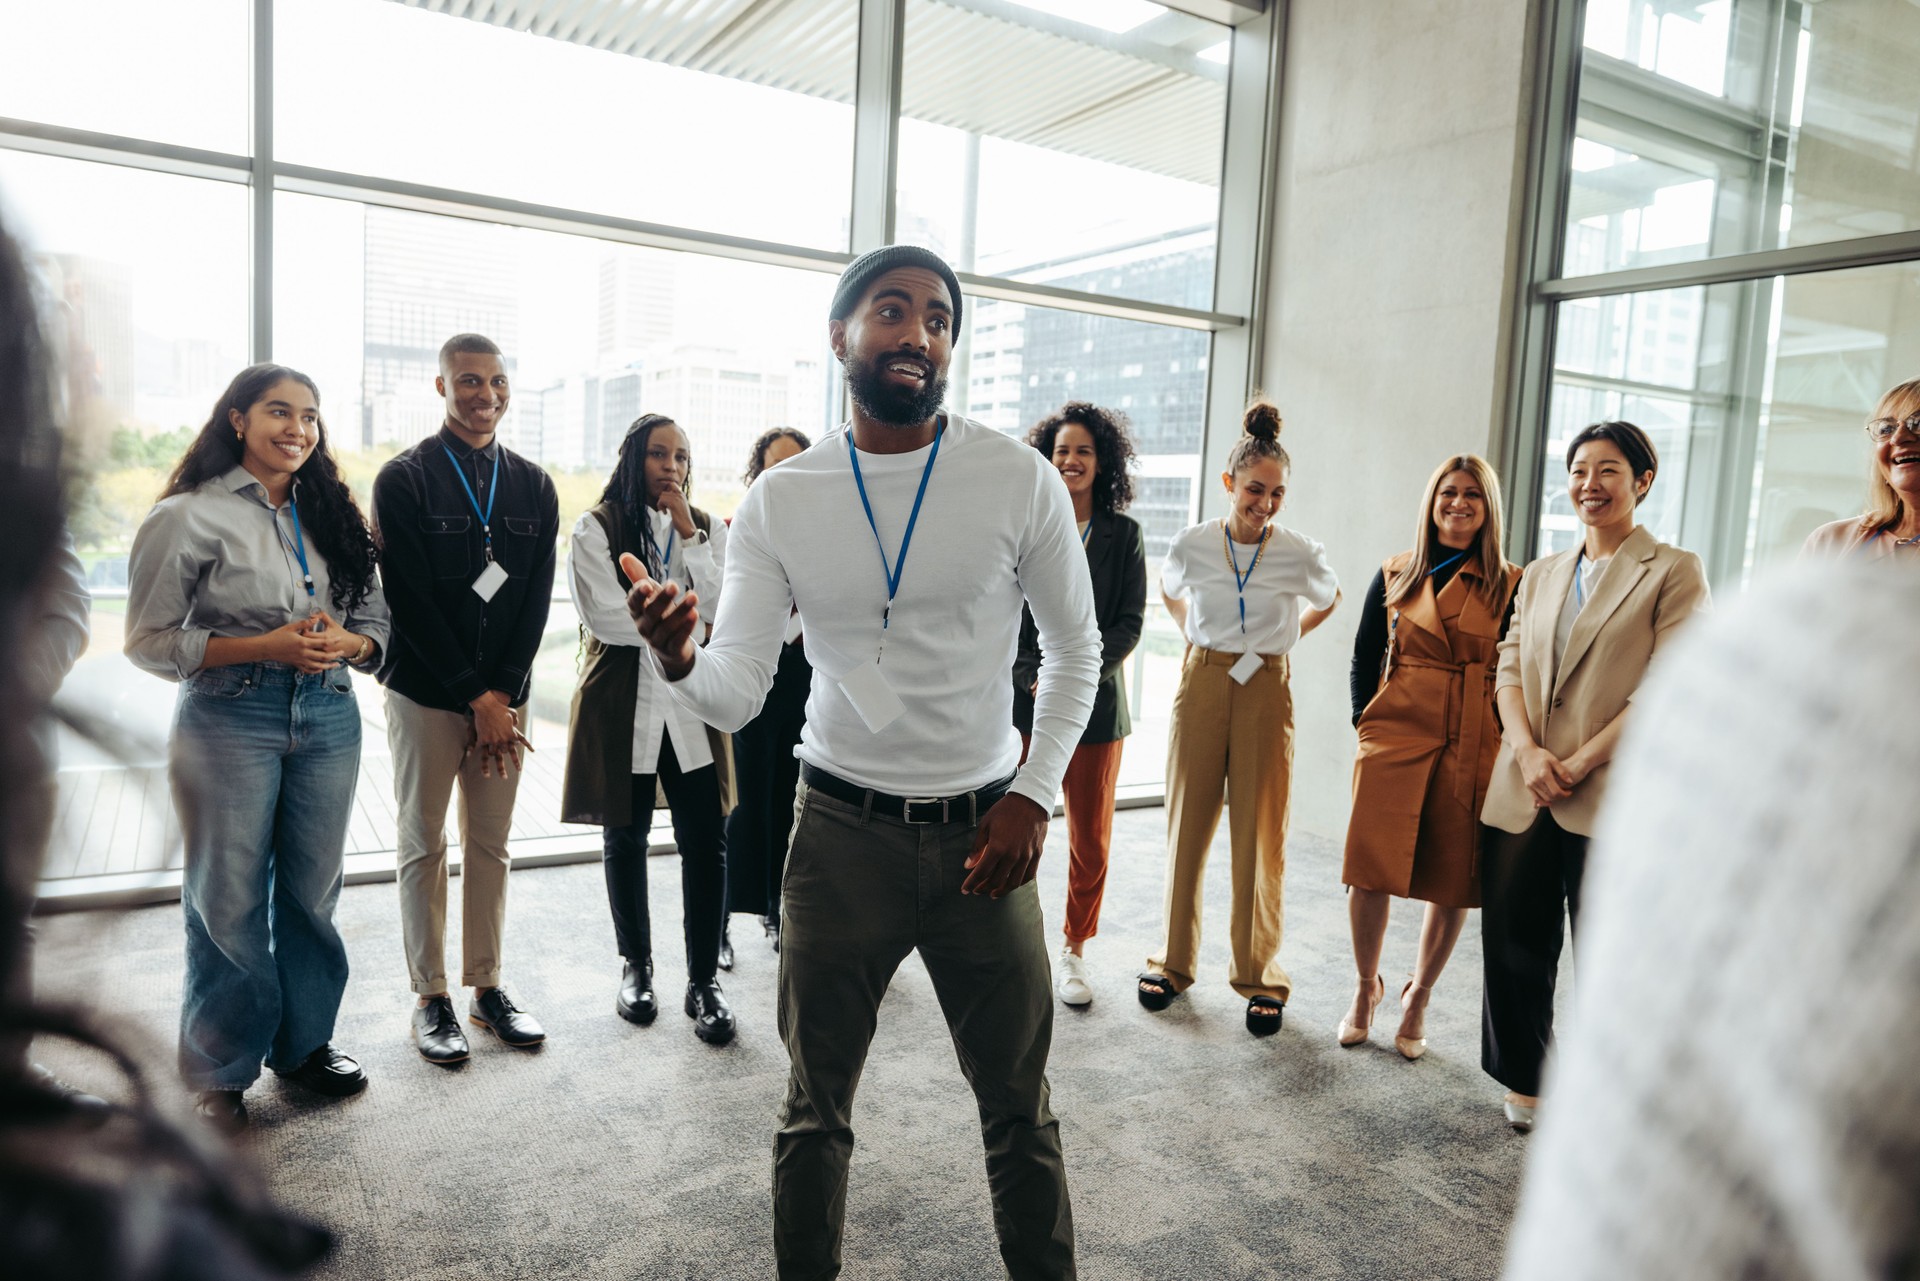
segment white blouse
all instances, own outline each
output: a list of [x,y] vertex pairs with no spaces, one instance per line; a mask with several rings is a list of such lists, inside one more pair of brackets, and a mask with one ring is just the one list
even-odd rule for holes
[[[576,608],[587,630],[604,644],[639,647],[642,643],[626,605],[626,585],[613,568],[608,541],[600,522],[588,512],[574,526],[569,555],[569,570]],[[651,664],[642,660],[637,684],[632,737],[632,774],[656,774],[663,736],[672,743],[678,767],[686,772],[714,764],[703,724],[668,694]],[[716,520],[705,543],[673,538],[669,576],[683,588],[697,591],[699,617],[710,625],[716,611],[723,579],[728,527]],[[652,510],[648,514],[658,546],[666,547],[672,517]]]
[[1186,639],[1195,646],[1226,653],[1286,654],[1299,639],[1302,606],[1323,610],[1332,606],[1338,595],[1338,580],[1320,543],[1288,528],[1273,524],[1263,552],[1257,545],[1232,544],[1231,555],[1238,558],[1238,574],[1247,578],[1244,592],[1237,586],[1224,520],[1213,520],[1189,527],[1173,539],[1163,565],[1161,585],[1166,597],[1187,602]]

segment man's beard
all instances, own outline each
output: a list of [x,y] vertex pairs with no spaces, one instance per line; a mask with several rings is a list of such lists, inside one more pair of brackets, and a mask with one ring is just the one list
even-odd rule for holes
[[917,389],[892,385],[886,379],[885,366],[901,358],[901,352],[895,351],[878,357],[861,366],[846,368],[849,393],[854,402],[868,417],[889,427],[906,428],[919,426],[935,415],[942,407],[948,384],[945,376],[931,376]]

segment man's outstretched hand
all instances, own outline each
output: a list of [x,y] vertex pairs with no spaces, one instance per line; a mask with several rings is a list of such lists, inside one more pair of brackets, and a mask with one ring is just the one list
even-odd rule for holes
[[996,899],[1034,879],[1044,844],[1050,814],[1026,796],[1009,792],[985,812],[977,827],[973,850],[966,863],[969,873],[961,887],[962,894],[984,893]]
[[698,596],[692,591],[682,592],[677,583],[658,583],[651,578],[642,562],[629,552],[620,556],[620,567],[633,585],[627,595],[627,606],[641,637],[658,657],[669,680],[680,680],[692,669],[696,651],[694,634],[701,621],[697,612]]

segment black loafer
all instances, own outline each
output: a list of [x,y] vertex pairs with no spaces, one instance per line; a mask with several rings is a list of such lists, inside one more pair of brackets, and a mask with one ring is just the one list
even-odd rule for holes
[[488,1028],[504,1043],[515,1048],[529,1048],[543,1042],[546,1036],[543,1028],[534,1017],[516,1007],[501,987],[494,987],[476,996],[470,1006],[469,1019],[476,1024]]
[[777,918],[763,918],[763,925],[766,936],[770,943],[773,950],[777,955],[780,951],[780,924]]
[[465,1061],[469,1056],[469,1045],[458,1021],[450,996],[443,995],[431,998],[426,1006],[416,1006],[412,1013],[412,1031],[419,1053],[430,1063],[446,1066]]
[[689,981],[685,1004],[685,1013],[695,1020],[695,1031],[700,1040],[711,1045],[724,1045],[733,1037],[735,1030],[735,1019],[717,980],[703,982]]
[[720,970],[729,972],[733,970],[735,962],[735,954],[730,935],[730,926],[723,924],[723,929],[717,955],[717,965]]
[[652,962],[639,966],[628,960],[624,965],[620,988],[616,1000],[616,1012],[622,1018],[632,1023],[643,1026],[651,1024],[657,1015],[658,1005],[652,982]]
[[200,1092],[196,1097],[194,1109],[197,1116],[222,1134],[233,1135],[248,1127],[249,1121],[241,1090],[211,1090]]
[[357,1062],[329,1043],[318,1048],[297,1067],[288,1071],[274,1070],[283,1079],[328,1097],[348,1097],[366,1088],[368,1078]]

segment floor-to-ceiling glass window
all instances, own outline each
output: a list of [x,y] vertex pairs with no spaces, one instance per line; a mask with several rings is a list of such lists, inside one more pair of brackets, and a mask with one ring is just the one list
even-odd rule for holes
[[[126,553],[134,530],[228,378],[252,359],[276,359],[316,377],[333,447],[363,501],[381,463],[438,426],[433,354],[451,332],[488,332],[506,349],[515,394],[502,437],[551,471],[567,525],[599,495],[624,426],[644,411],[672,413],[693,437],[697,502],[724,516],[738,503],[748,443],[769,425],[829,431],[844,415],[842,386],[825,339],[825,313],[837,270],[878,235],[856,210],[891,191],[887,237],[935,246],[976,286],[952,380],[951,407],[1015,434],[1067,399],[1092,399],[1130,415],[1143,452],[1137,506],[1154,556],[1193,513],[1215,330],[1245,321],[1214,308],[1233,29],[1151,0],[637,0],[617,5],[416,0],[0,0],[0,212],[27,246],[65,350],[78,538],[96,588],[95,641],[63,698],[72,715],[56,876],[151,871],[173,859],[162,763],[171,692],[119,658]],[[537,780],[524,794],[516,838],[557,852],[580,835],[558,825],[554,796],[579,634],[561,597],[535,679]],[[383,735],[374,726],[349,850],[379,862],[392,842]],[[1157,739],[1169,631],[1156,619],[1132,673],[1143,742]],[[856,159],[876,118],[898,131],[885,165],[856,178]],[[1159,755],[1130,754],[1127,782],[1157,781]],[[889,52],[876,30],[897,40],[898,72],[874,79]]]
[[1564,38],[1579,45],[1563,74],[1577,76],[1577,106],[1543,181],[1562,192],[1550,255],[1559,267],[1535,285],[1535,304],[1551,314],[1526,375],[1543,379],[1509,457],[1538,476],[1529,549],[1537,553],[1569,547],[1577,524],[1564,494],[1563,455],[1567,437],[1591,421],[1624,416],[1650,431],[1663,465],[1645,520],[1658,536],[1701,552],[1716,583],[1730,587],[1795,554],[1812,527],[1862,510],[1868,468],[1862,426],[1883,391],[1920,373],[1920,86],[1908,72],[1920,47],[1920,9],[1904,0],[1588,0],[1579,26],[1576,6],[1559,6]]

